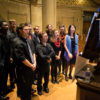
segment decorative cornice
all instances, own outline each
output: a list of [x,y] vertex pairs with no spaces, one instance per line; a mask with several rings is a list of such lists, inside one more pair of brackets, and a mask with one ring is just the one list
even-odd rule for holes
[[29,3],[33,4],[37,4],[38,0],[10,0],[8,1],[15,2],[25,4],[31,4]]
[[65,6],[63,5],[68,6],[72,6],[75,7],[73,6],[78,7],[98,7],[99,5],[95,3],[94,4],[94,0],[57,0],[57,4],[58,6],[62,5]]

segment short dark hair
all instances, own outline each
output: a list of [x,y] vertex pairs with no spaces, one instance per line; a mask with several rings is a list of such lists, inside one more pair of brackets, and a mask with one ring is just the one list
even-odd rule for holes
[[0,22],[0,26],[1,28],[4,22],[8,22],[4,20],[3,20],[1,21]]
[[23,29],[26,25],[27,26],[29,25],[25,23],[21,23],[19,26],[19,29]]
[[40,28],[38,27],[40,26],[36,26],[33,28],[35,31],[36,27]]
[[45,27],[48,28],[49,26],[53,27],[51,26],[53,25],[49,24]]
[[11,22],[16,22],[16,20],[15,19],[11,19],[8,21],[10,25],[11,24],[13,23]]
[[25,24],[26,26],[31,25],[31,23],[27,22]]
[[40,40],[41,40],[44,34],[48,34],[46,32],[42,32],[39,36]]

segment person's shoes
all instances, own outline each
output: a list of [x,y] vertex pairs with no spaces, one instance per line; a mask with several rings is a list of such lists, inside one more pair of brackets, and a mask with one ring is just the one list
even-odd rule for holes
[[21,97],[21,95],[20,91],[17,90],[17,96],[20,97]]
[[69,79],[72,79],[72,77],[73,76],[69,75]]
[[52,77],[51,81],[54,85],[55,81]]
[[35,81],[32,82],[34,83],[32,84],[37,85],[37,82]]
[[66,74],[64,70],[62,73],[64,76]]
[[37,91],[32,88],[31,90],[31,94],[32,92],[33,94]]
[[0,96],[0,100],[9,100],[9,97],[6,97]]
[[65,75],[65,80],[68,81],[68,77],[66,76]]
[[14,89],[15,87],[14,83],[13,85],[12,83],[10,86],[11,89]]
[[49,88],[44,88],[44,91],[47,93],[49,93]]
[[37,94],[42,95],[42,92],[40,91],[37,92],[39,93]]
[[58,80],[57,79],[56,77],[55,82],[55,83],[59,84]]
[[13,91],[12,88],[8,88],[4,90],[3,94],[4,96]]
[[60,75],[60,72],[58,72],[57,75]]
[[55,80],[52,80],[52,83],[55,84]]

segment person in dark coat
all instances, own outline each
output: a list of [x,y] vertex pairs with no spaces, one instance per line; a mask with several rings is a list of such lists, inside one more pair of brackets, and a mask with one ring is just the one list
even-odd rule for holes
[[[36,56],[37,54],[36,47],[39,43],[40,45],[40,33],[41,35],[40,31],[39,26],[36,26],[33,28],[34,32],[31,36],[32,36],[32,40],[34,44],[35,50]],[[34,78],[33,83],[35,85],[37,85],[37,81],[36,83],[38,75],[38,69],[36,69],[34,74]],[[36,68],[38,68],[37,66]]]
[[54,83],[59,83],[57,79],[57,66],[58,68],[61,67],[61,62],[60,58],[61,54],[61,44],[59,38],[59,34],[58,30],[54,30],[54,35],[52,39],[51,45],[53,48],[55,52],[55,55],[52,60],[51,69],[51,82]]
[[15,88],[14,84],[16,80],[15,71],[15,67],[16,67],[15,63],[13,59],[14,59],[14,54],[12,45],[13,43],[13,39],[17,37],[16,28],[16,20],[12,19],[8,21],[9,23],[9,28],[7,34],[9,39],[10,45],[11,54],[10,55],[10,65],[9,69],[10,79],[10,86],[13,90],[14,86]]
[[19,29],[19,37],[14,39],[13,41],[14,43],[14,52],[17,66],[16,71],[17,73],[17,77],[18,85],[17,85],[19,89],[20,93],[21,100],[31,100],[31,92],[33,77],[33,73],[36,68],[36,62],[34,50],[32,50],[32,46],[34,46],[30,43],[33,43],[29,40],[27,35],[29,31],[29,29],[28,25],[22,24],[20,24]]
[[60,31],[60,35],[61,47],[62,48],[61,51],[61,64],[62,68],[60,66],[59,69],[59,73],[57,74],[60,74],[61,70],[62,69],[62,73],[65,74],[66,61],[64,57],[64,50],[65,52],[64,44],[64,40],[66,33],[65,29],[65,25],[60,25],[62,26],[59,26]]
[[48,36],[48,43],[51,43],[51,39],[53,36],[53,34],[54,32],[51,24],[50,24],[45,27],[47,28],[46,32]]
[[37,51],[37,58],[38,72],[38,81],[37,86],[38,94],[41,95],[42,95],[42,77],[44,77],[44,85],[43,83],[44,91],[47,93],[49,93],[48,83],[49,81],[49,69],[50,65],[52,58],[51,60],[52,56],[56,55],[55,54],[54,51],[50,44],[47,43],[48,39],[48,37],[47,33],[42,33],[41,38],[41,43],[37,45],[36,49]]
[[9,40],[7,36],[8,27],[8,23],[5,21],[0,21],[0,100],[7,100],[2,96],[7,93],[8,93],[9,90],[8,90],[7,86],[8,72],[10,60],[10,49]]
[[36,51],[36,47],[39,43],[40,45],[40,35],[39,26],[35,26],[34,29],[34,33],[32,35],[32,40],[34,44],[35,48]]

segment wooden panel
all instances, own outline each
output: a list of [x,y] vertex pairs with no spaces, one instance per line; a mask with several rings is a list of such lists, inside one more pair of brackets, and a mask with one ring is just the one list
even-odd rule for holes
[[66,25],[66,32],[69,32],[67,31],[69,26],[69,25],[74,24],[74,17],[63,17],[62,20],[63,24]]
[[19,25],[21,23],[23,23],[27,22],[27,14],[18,13],[8,12],[8,20],[11,19],[15,19],[16,20],[16,24]]
[[83,34],[87,35],[90,24],[90,22],[88,21],[84,21],[83,24]]

